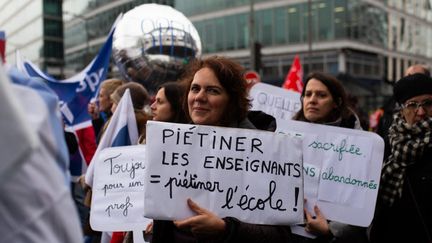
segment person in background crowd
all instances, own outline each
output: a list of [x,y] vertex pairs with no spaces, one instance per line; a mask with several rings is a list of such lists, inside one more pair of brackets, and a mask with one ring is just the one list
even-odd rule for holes
[[111,111],[113,114],[121,98],[126,90],[129,89],[135,114],[139,135],[140,135],[138,143],[144,143],[145,139],[145,130],[147,121],[151,120],[151,116],[145,112],[145,107],[150,103],[150,97],[147,91],[144,86],[138,83],[134,82],[129,82],[124,84],[119,87],[112,93],[110,97],[112,101]]
[[[182,105],[183,92],[184,90],[179,83],[175,82],[168,82],[161,85],[158,90],[153,103],[151,105],[152,119],[156,121],[169,122],[182,123],[186,123],[186,116],[183,110]],[[152,239],[153,227],[153,223],[161,232],[165,231],[165,226],[169,229],[172,225],[172,221],[159,221],[157,220],[152,223],[148,225],[144,233],[144,238],[147,242]],[[133,232],[128,232],[122,237],[118,237],[117,241],[112,240],[111,243],[133,243]],[[115,233],[112,238],[116,237]]]
[[420,64],[416,64],[407,68],[405,72],[404,76],[413,75],[411,74],[421,73],[427,76],[430,76],[430,72],[426,66]]
[[183,110],[182,105],[183,94],[183,89],[179,83],[175,82],[168,82],[160,86],[156,95],[155,100],[151,105],[151,109],[153,120],[158,121],[184,123],[186,122],[186,116]]
[[114,92],[117,87],[121,86],[124,82],[118,79],[107,79],[101,83],[100,88],[98,95],[97,102],[92,102],[88,104],[88,112],[92,118],[92,122],[97,138],[97,143],[100,139],[101,135],[101,131],[104,126],[105,122],[110,118],[112,114],[111,110],[112,102],[110,95]]
[[353,114],[355,114],[360,122],[360,125],[363,130],[368,130],[369,126],[368,115],[364,111],[359,104],[359,100],[357,96],[351,94],[347,94],[347,104],[353,112]]
[[[146,124],[148,120],[151,120],[151,116],[145,112],[145,106],[149,104],[150,100],[150,96],[144,86],[138,83],[134,82],[129,82],[120,86],[111,94],[110,98],[112,101],[111,112],[114,113],[123,95],[127,89],[129,89],[136,120],[139,137],[137,143],[141,144],[145,143],[146,129]],[[110,242],[111,243],[131,242],[132,238],[127,232],[113,232]]]
[[[60,242],[69,243],[82,242],[83,237],[78,215],[71,197],[67,173],[67,152],[59,115],[58,99],[52,91],[47,88],[46,84],[35,78],[28,78],[14,69],[9,71],[9,80],[3,67],[0,67],[0,109],[2,116],[0,124],[0,132],[2,136],[0,150],[2,156],[0,170],[0,213],[0,228],[1,242]],[[59,156],[64,147],[65,156]]]
[[[393,96],[389,100],[387,100],[383,108],[384,112],[384,113],[379,121],[377,132],[384,140],[385,141],[385,145],[384,158],[388,157],[390,153],[390,147],[388,139],[388,132],[393,120],[393,116],[396,109],[398,109],[396,102]],[[407,68],[405,72],[405,76],[411,75],[416,73],[420,73],[426,75],[426,76],[430,76],[430,72],[425,66],[418,64],[411,66]]]
[[[187,94],[182,103],[187,117],[193,124],[255,129],[253,125],[247,118],[248,110],[250,106],[246,86],[246,81],[243,77],[243,68],[238,64],[226,58],[220,57],[211,57],[203,60],[195,60],[188,68],[183,80],[185,85]],[[243,223],[233,217],[220,218],[211,212],[198,205],[190,198],[187,203],[191,210],[195,212],[196,216],[181,220],[165,223],[162,228],[156,221],[153,230],[153,243],[168,242],[249,242],[289,242],[291,235],[290,228],[286,226],[268,226]]]
[[[75,180],[71,180],[71,195],[79,214],[81,222],[81,226],[84,228],[87,222],[88,211],[88,207],[84,206],[84,200],[85,194],[83,189],[80,184],[80,182]],[[70,160],[70,169],[72,175],[73,165],[73,159],[72,161],[73,156],[79,156],[79,147],[77,139],[74,133],[70,131],[64,130],[64,134],[65,140],[69,154]]]
[[[361,130],[360,123],[357,116],[348,105],[346,93],[341,83],[335,78],[326,74],[317,72],[309,75],[306,80],[301,96],[302,107],[293,117],[294,120],[346,128],[359,129]],[[315,217],[312,216],[311,213],[305,210],[306,222],[306,231],[317,236],[317,238],[313,240],[298,236],[294,236],[297,242],[367,242],[366,229],[359,227],[348,225],[333,221],[328,221],[318,207],[315,204],[314,209]]]
[[[103,131],[106,127],[108,121],[112,115],[111,109],[112,105],[112,101],[110,95],[119,87],[125,82],[119,79],[105,79],[101,84],[99,90],[98,96],[96,102],[90,102],[87,107],[88,112],[92,119],[92,123],[96,136],[96,143],[99,143],[103,133]],[[96,232],[92,230],[89,224],[89,213],[88,211],[86,217],[84,228],[84,233],[89,242],[93,242],[95,243],[100,242],[100,232]],[[84,202],[85,208],[89,211],[91,193],[85,184],[84,179],[84,174],[79,178],[79,182],[81,185],[81,190],[87,192],[82,192],[85,194],[84,198]],[[75,190],[79,191],[79,188],[75,188]]]
[[394,98],[402,108],[396,111],[388,133],[390,144],[390,156],[386,159],[383,167],[377,204],[376,214],[371,229],[370,237],[372,242],[409,242],[428,243],[432,242],[432,143],[432,77],[417,73],[404,77],[394,85]]
[[[118,87],[111,93],[110,97],[111,105],[110,110],[112,115],[115,111],[117,106],[126,90],[129,89],[132,103],[137,124],[137,128],[139,135],[139,139],[138,143],[145,138],[145,130],[146,122],[151,119],[151,116],[144,111],[145,106],[149,104],[150,99],[149,95],[147,91],[141,84],[134,82],[128,82]],[[101,238],[101,242],[120,242],[123,238],[124,232],[115,232],[112,236],[107,233],[109,232],[103,232]],[[91,205],[91,182],[87,181],[87,179],[82,178],[81,183],[84,185],[86,192],[87,190],[85,203],[89,208]],[[103,137],[105,130],[106,130],[111,119],[109,119],[106,123],[103,130],[101,132],[101,138]],[[88,179],[93,178],[92,173],[91,164],[87,173]],[[88,227],[90,232],[92,230]]]

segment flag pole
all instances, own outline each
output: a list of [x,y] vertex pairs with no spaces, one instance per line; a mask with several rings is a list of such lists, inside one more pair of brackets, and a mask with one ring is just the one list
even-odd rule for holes
[[254,13],[254,0],[250,0],[250,4],[249,23],[249,41],[250,53],[250,57],[251,69],[256,71],[257,70],[256,63],[256,59],[255,61],[256,56],[255,49],[255,32]]

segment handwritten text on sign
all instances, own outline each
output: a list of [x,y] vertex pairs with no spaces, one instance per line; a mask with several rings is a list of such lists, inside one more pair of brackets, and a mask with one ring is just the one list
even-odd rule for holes
[[144,187],[145,183],[144,176],[144,172],[146,169],[146,159],[145,155],[146,147],[143,145],[129,146],[106,148],[99,153],[98,159],[92,162],[95,163],[95,172],[93,188],[90,222],[93,229],[103,231],[119,231],[140,230],[145,229],[150,220],[143,216],[144,200]]
[[145,191],[145,206],[144,213],[146,217],[158,219],[181,219],[195,215],[187,206],[186,199],[190,198],[221,217],[228,216],[233,216],[245,222],[261,224],[294,224],[302,221],[303,192],[301,139],[285,135],[246,129],[240,129],[155,122],[148,122],[147,127],[147,141],[151,141],[147,146],[148,167],[146,169],[146,179],[150,182]]
[[296,134],[303,136],[303,145],[304,195],[307,200],[305,208],[313,213],[313,205],[318,205],[327,218],[352,225],[368,226],[373,218],[383,157],[384,144],[382,139],[374,133],[362,131],[295,121],[286,121],[278,125],[277,132]]

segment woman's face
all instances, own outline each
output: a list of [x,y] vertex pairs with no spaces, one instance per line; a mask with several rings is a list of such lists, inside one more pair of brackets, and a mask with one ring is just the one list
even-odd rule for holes
[[220,125],[223,116],[228,105],[229,99],[228,94],[219,81],[211,69],[205,67],[196,72],[192,81],[190,89],[188,93],[188,106],[189,114],[194,124],[203,125]]
[[155,99],[155,101],[151,104],[151,108],[153,119],[153,120],[158,121],[164,121],[169,122],[167,121],[172,121],[174,114],[172,110],[171,105],[167,99],[165,95],[165,88],[161,88],[157,93]]
[[102,86],[99,92],[98,98],[99,106],[99,111],[102,112],[106,112],[110,110],[111,108],[112,103],[110,98],[106,91]]
[[428,117],[432,117],[432,95],[426,94],[424,95],[419,95],[407,100],[404,104],[403,106],[402,113],[405,119],[408,124],[412,125],[417,122],[421,121]]
[[318,123],[324,123],[329,121],[326,120],[333,109],[337,108],[337,106],[333,99],[332,95],[326,86],[322,82],[318,80],[313,78],[307,84],[305,88],[305,93],[303,99],[303,109],[304,115],[307,120],[311,122]]

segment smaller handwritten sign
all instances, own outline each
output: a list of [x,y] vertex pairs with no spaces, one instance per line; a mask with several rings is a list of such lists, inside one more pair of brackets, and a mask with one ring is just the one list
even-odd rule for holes
[[367,226],[371,223],[374,213],[383,158],[384,142],[377,134],[364,131],[290,120],[278,124],[277,132],[297,135],[303,137],[304,183],[304,196],[307,200],[305,207],[309,212],[314,213],[313,206],[317,204],[325,216],[329,219],[348,224],[360,226]]
[[146,167],[145,145],[138,145],[134,146],[128,146],[108,148],[102,150],[99,154],[98,158],[94,161],[95,165],[94,179],[90,219],[91,229],[102,231],[122,231],[143,230],[152,221],[143,216],[144,200],[144,191],[145,187],[144,174]]
[[145,215],[150,218],[165,220],[182,219],[195,215],[186,204],[187,199],[191,198],[203,207],[213,212],[220,217],[230,216],[235,217],[244,222],[259,224],[280,224],[285,225],[303,222],[302,139],[286,135],[254,130],[167,123],[151,121],[147,123],[147,141],[152,141],[147,146],[147,152],[149,163],[145,173],[148,184],[145,191]]
[[260,110],[275,117],[277,124],[281,123],[285,120],[291,120],[295,113],[300,110],[301,106],[300,97],[300,93],[295,92],[267,84],[262,83],[258,83],[251,87],[250,93],[250,97],[252,100],[252,110]]

